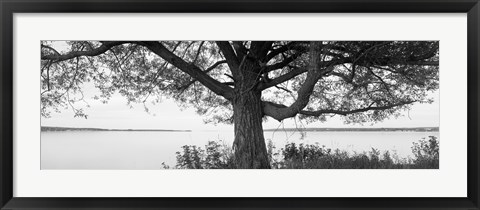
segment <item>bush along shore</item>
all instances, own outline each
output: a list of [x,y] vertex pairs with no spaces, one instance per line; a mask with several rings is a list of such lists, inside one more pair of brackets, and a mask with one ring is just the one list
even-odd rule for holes
[[[369,151],[359,153],[336,149],[334,150],[318,144],[302,144],[290,143],[278,150],[270,139],[267,143],[267,148],[270,164],[272,169],[439,169],[439,142],[436,136],[430,136],[427,138],[423,138],[412,144],[411,150],[413,157],[399,158],[395,152],[383,151],[373,148]],[[226,145],[223,141],[209,141],[204,148],[193,145],[185,145],[181,147],[181,151],[176,152],[176,166],[171,166],[162,163],[163,169],[233,169],[233,152],[230,146]]]

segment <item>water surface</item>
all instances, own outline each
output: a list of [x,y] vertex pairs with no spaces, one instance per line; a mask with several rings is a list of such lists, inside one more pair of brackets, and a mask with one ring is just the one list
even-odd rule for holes
[[[162,161],[171,166],[175,166],[175,152],[180,151],[182,145],[195,145],[203,147],[209,141],[223,140],[227,145],[232,145],[233,139],[233,131],[203,131],[181,132],[135,131],[47,131],[41,133],[41,169],[162,169]],[[439,132],[324,132],[306,132],[304,136],[299,132],[269,131],[264,132],[265,139],[271,139],[278,149],[283,148],[285,144],[292,142],[324,145],[328,148],[359,152],[370,151],[372,147],[382,151],[386,150],[397,153],[399,157],[405,157],[412,156],[411,151],[412,143],[429,136],[439,136]]]

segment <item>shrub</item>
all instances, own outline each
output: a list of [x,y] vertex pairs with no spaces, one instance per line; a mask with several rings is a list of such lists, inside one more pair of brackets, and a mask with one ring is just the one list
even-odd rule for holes
[[[180,169],[216,169],[231,168],[233,165],[233,154],[230,148],[221,141],[217,142],[213,141],[209,141],[205,147],[205,150],[201,149],[200,147],[187,145],[182,146],[182,152],[176,152],[176,160],[177,162],[175,168]],[[168,166],[163,166],[163,168],[168,168]]]
[[439,168],[439,143],[436,136],[429,136],[427,141],[424,137],[417,143],[414,142],[412,147],[411,148],[415,158],[413,162],[416,168]]
[[[436,136],[429,136],[428,141],[424,138],[417,142],[413,142],[412,151],[414,158],[398,158],[397,152],[384,151],[383,154],[380,150],[373,148],[368,152],[356,153],[349,154],[347,151],[336,149],[333,151],[323,145],[315,144],[301,144],[291,143],[287,144],[278,151],[270,139],[267,143],[267,154],[272,168],[277,169],[389,169],[422,168],[439,168],[439,143]],[[183,169],[226,169],[233,168],[233,154],[232,149],[223,142],[209,141],[204,150],[197,146],[184,145],[181,152],[176,153],[177,164],[174,168]],[[162,163],[163,169],[169,169],[170,167]]]
[[199,169],[203,168],[202,165],[202,160],[204,157],[204,150],[194,145],[193,146],[185,145],[183,146],[182,147],[183,151],[181,152],[176,152],[176,159],[177,161],[176,168],[187,169]]

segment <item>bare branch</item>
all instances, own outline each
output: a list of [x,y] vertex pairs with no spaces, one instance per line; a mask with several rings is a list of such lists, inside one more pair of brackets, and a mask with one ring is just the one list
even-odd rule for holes
[[293,92],[283,87],[276,85],[275,87],[278,89],[282,90],[289,93],[291,93]]

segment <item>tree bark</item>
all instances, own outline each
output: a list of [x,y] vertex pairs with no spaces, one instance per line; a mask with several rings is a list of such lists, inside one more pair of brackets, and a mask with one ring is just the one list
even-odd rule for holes
[[234,145],[234,155],[236,168],[249,169],[262,169],[270,168],[267,153],[262,124],[262,105],[259,92],[249,91],[236,99],[233,106],[234,112],[234,130],[235,134]]
[[256,85],[258,85],[259,75],[259,66],[254,64],[253,62],[245,61],[241,66],[237,72],[234,72],[235,82],[235,95],[233,101],[232,100],[234,115],[234,129],[235,137],[233,146],[234,154],[235,167],[242,169],[265,169],[270,168],[265,141],[263,133],[262,121],[263,113],[263,108],[261,98],[261,91],[256,90]]

